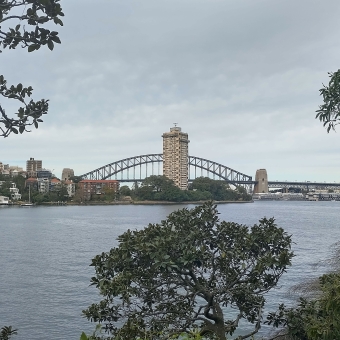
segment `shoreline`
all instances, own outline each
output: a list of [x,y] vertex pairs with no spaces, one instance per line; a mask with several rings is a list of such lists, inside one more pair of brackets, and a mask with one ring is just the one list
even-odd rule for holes
[[[187,201],[183,202],[155,201],[115,201],[109,202],[93,201],[89,201],[84,203],[72,202],[43,202],[39,204],[35,204],[34,207],[41,206],[97,206],[120,205],[188,205],[190,204],[199,205],[209,201]],[[214,204],[221,204],[252,203],[255,201],[251,200],[252,201],[213,201]],[[20,206],[21,202],[19,203],[15,203],[3,205],[4,206]]]
[[[91,205],[179,205],[198,204],[202,204],[208,201],[187,201],[183,202],[157,201],[126,201],[104,202],[100,202],[92,201],[94,202],[77,203],[69,202],[65,205],[76,205],[80,206]],[[214,204],[243,203],[253,203],[253,200],[249,201],[213,201]]]

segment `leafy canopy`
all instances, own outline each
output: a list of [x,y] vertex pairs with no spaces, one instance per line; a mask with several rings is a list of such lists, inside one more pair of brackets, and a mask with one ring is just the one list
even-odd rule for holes
[[[18,47],[26,48],[30,52],[40,49],[41,46],[45,45],[52,51],[55,43],[60,43],[58,32],[49,30],[45,27],[50,21],[57,25],[63,25],[60,17],[65,16],[60,5],[60,0],[0,0],[0,53],[7,49],[14,49]],[[0,104],[0,137],[6,137],[12,132],[16,134],[28,131],[28,127],[31,126],[38,128],[38,124],[42,121],[41,116],[48,113],[48,100],[42,99],[38,101],[28,100],[27,98],[31,97],[33,90],[31,86],[25,87],[20,83],[17,85],[8,85],[4,75],[0,75],[0,95],[8,99],[12,99],[18,101],[20,106],[17,111],[10,114],[6,113],[4,107]]]
[[324,104],[320,105],[319,110],[315,111],[317,112],[316,118],[323,122],[323,126],[327,126],[327,133],[331,130],[335,130],[335,126],[339,124],[340,118],[340,69],[333,73],[329,73],[330,80],[328,86],[323,85],[323,88],[319,90],[323,98]]
[[233,335],[241,320],[248,323],[252,329],[238,339],[249,338],[259,330],[261,323],[265,301],[264,294],[277,285],[279,279],[289,265],[293,255],[291,251],[291,237],[275,225],[274,219],[263,219],[251,228],[232,222],[219,221],[216,206],[209,202],[190,210],[183,209],[170,214],[167,219],[158,224],[151,224],[143,230],[135,231],[128,230],[118,237],[119,246],[97,256],[91,261],[97,275],[90,280],[98,289],[103,298],[100,302],[93,304],[83,312],[88,319],[101,323],[110,335],[109,339],[167,339],[171,336],[198,329],[201,336],[211,336],[216,339],[225,340],[227,334]]
[[283,305],[280,305],[279,310],[275,313],[270,313],[267,323],[272,324],[276,327],[282,326],[286,327],[285,334],[289,335],[292,340],[329,340],[340,339],[340,327],[339,323],[340,317],[340,273],[330,273],[324,275],[319,278],[320,291],[318,297],[310,300],[300,297],[297,308],[287,308]]
[[8,340],[12,337],[10,336],[17,334],[17,330],[11,328],[13,327],[10,326],[5,326],[0,329],[0,340]]

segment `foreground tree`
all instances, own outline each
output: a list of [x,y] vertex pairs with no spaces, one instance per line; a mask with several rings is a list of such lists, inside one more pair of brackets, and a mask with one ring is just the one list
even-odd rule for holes
[[309,281],[303,282],[294,287],[293,292],[298,293],[300,297],[297,306],[292,308],[287,308],[282,304],[278,311],[270,314],[266,323],[271,324],[277,327],[285,326],[279,331],[277,339],[294,340],[329,340],[340,339],[340,243],[338,242],[332,246],[333,255],[325,261],[330,267],[333,272],[328,273],[323,275],[317,279],[313,279]]
[[336,125],[340,124],[340,69],[333,73],[329,73],[330,80],[328,86],[324,85],[322,89],[319,90],[323,98],[324,104],[320,105],[319,110],[315,111],[317,112],[316,118],[323,122],[323,126],[327,126],[327,131],[328,133],[331,129],[334,130]]
[[297,307],[293,308],[287,308],[282,304],[276,313],[270,313],[267,323],[272,324],[277,327],[283,326],[284,328],[280,334],[285,336],[291,340],[329,340],[340,339],[340,327],[339,323],[340,317],[340,273],[330,273],[324,275],[319,278],[318,293],[317,297],[310,299],[301,297]]
[[183,209],[169,215],[167,219],[159,224],[151,224],[142,231],[128,231],[118,237],[119,246],[97,256],[92,261],[96,274],[91,283],[96,286],[104,298],[98,304],[93,304],[83,312],[88,319],[103,324],[104,328],[110,335],[109,339],[165,339],[183,332],[189,333],[198,328],[201,336],[208,336],[221,340],[225,340],[227,334],[233,335],[241,320],[248,322],[252,329],[247,334],[243,334],[239,339],[249,338],[259,330],[263,316],[263,308],[265,304],[264,294],[277,285],[279,279],[289,265],[293,255],[291,251],[291,237],[275,225],[274,219],[263,219],[251,228],[232,222],[219,221],[216,207],[210,202],[191,210]]
[[8,340],[12,338],[11,336],[17,334],[17,330],[12,329],[12,327],[10,326],[5,326],[1,328],[0,333],[0,340]]
[[[57,31],[51,31],[43,26],[51,21],[58,25],[63,24],[60,18],[64,15],[58,0],[0,0],[0,54],[5,48],[14,49],[19,46],[26,49],[30,52],[37,50],[43,45],[47,45],[50,50],[53,50],[55,43],[60,43]],[[21,84],[8,86],[4,76],[0,74],[0,95],[8,99],[18,100],[20,106],[16,112],[6,113],[4,107],[0,104],[0,137],[6,137],[12,132],[16,134],[21,133],[28,130],[31,125],[38,129],[38,123],[42,122],[41,116],[48,113],[48,100],[43,99],[36,101],[26,99],[31,96],[33,90],[31,86],[25,87]],[[33,27],[28,31],[27,27]]]

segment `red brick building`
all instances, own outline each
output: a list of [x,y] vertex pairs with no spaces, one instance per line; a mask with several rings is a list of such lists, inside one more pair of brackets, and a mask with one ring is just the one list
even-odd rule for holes
[[78,183],[79,187],[83,200],[90,200],[92,195],[100,195],[105,193],[105,191],[110,190],[117,192],[119,189],[119,181],[115,180],[83,180]]

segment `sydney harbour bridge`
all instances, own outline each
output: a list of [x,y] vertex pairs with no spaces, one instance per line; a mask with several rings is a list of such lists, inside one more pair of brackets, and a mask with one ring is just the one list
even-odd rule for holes
[[[163,154],[146,154],[127,158],[110,163],[79,176],[84,179],[97,180],[114,179],[120,182],[141,182],[147,177],[153,175],[163,175]],[[199,177],[208,177],[213,179],[226,181],[229,184],[236,186],[244,186],[248,192],[252,192],[254,186],[257,182],[250,176],[235,170],[229,167],[213,161],[194,156],[188,156],[189,182]],[[328,189],[340,188],[340,183],[312,182],[268,181],[268,188],[287,189],[301,189],[308,190],[317,188]]]

